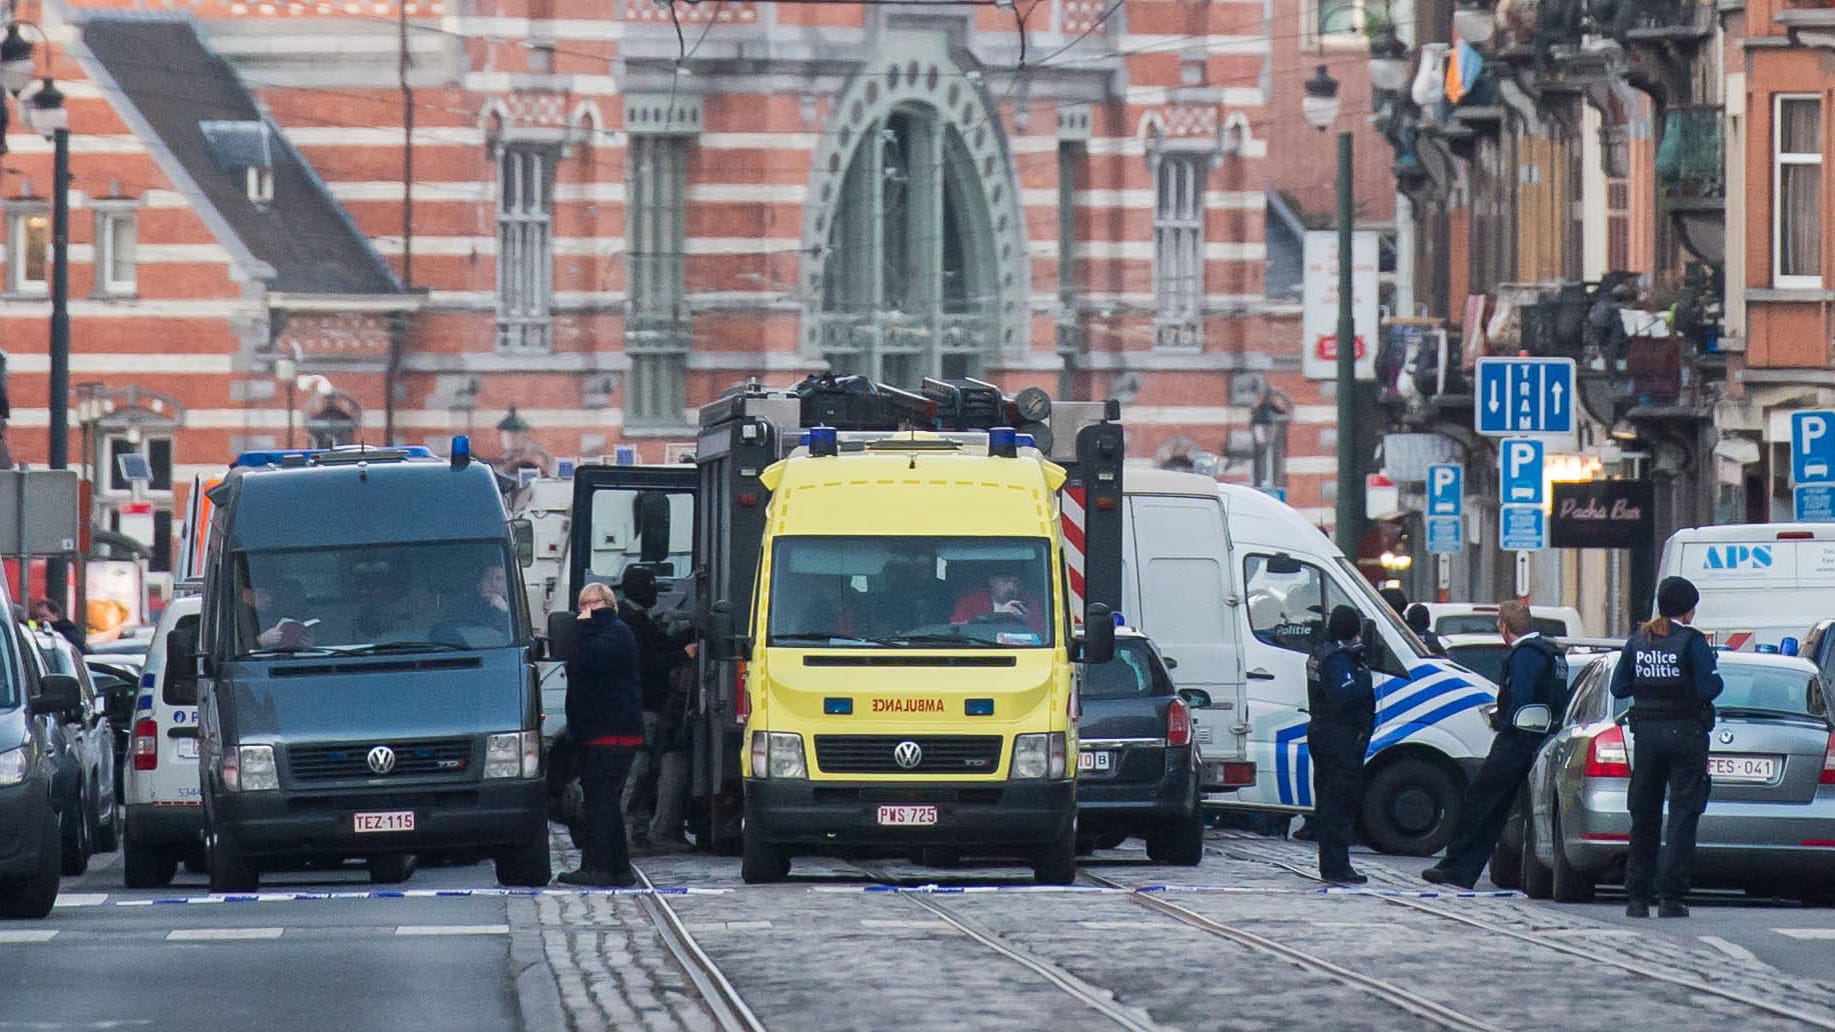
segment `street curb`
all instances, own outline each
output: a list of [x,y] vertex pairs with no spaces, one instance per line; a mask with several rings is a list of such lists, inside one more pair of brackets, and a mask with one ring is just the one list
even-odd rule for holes
[[545,957],[540,927],[532,898],[520,897],[507,901],[511,927],[510,958],[519,1013],[519,1027],[526,1032],[555,1032],[573,1027],[566,1015],[555,976]]

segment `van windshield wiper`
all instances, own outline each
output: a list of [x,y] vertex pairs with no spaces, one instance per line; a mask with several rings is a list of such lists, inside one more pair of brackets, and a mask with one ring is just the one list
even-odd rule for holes
[[338,655],[364,655],[397,652],[444,651],[470,651],[469,647],[458,644],[425,640],[399,640],[361,645],[335,650]]
[[302,645],[298,646],[274,646],[245,651],[238,654],[237,659],[287,657],[302,655],[316,655],[321,656],[334,654],[335,650],[325,646]]
[[840,644],[888,645],[886,640],[849,634],[813,631],[772,634],[769,639],[770,645],[820,645],[824,646]]
[[882,640],[883,644],[904,646],[921,645],[938,645],[952,647],[977,648],[1003,648],[1012,646],[964,635],[937,633],[919,633],[921,634],[895,635]]

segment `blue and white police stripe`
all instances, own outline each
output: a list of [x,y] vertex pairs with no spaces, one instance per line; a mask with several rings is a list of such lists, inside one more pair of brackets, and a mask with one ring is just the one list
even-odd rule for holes
[[[1410,678],[1390,678],[1378,687],[1378,705],[1375,722],[1376,729],[1366,755],[1371,756],[1461,712],[1494,702],[1495,694],[1473,684],[1463,672],[1442,664],[1424,663],[1412,669]],[[1306,743],[1308,722],[1304,719],[1278,730],[1274,737],[1276,783],[1281,805],[1311,806],[1310,755]]]

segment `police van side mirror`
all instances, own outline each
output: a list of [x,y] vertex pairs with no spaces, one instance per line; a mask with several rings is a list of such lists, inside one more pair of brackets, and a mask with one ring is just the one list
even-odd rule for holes
[[579,621],[576,612],[562,610],[549,613],[547,620],[548,643],[546,651],[549,659],[565,662],[573,660],[577,655]]
[[519,517],[508,521],[513,547],[518,564],[525,569],[533,565],[535,553],[532,522],[526,518]]
[[1098,664],[1112,661],[1115,653],[1115,625],[1110,607],[1104,603],[1096,602],[1087,606],[1081,662],[1088,664]]

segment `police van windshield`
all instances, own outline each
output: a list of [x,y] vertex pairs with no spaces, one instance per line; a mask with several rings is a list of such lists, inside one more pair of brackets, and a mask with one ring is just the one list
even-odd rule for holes
[[1414,654],[1413,658],[1426,659],[1432,655],[1425,645],[1401,620],[1390,605],[1352,564],[1340,556],[1337,562],[1347,581],[1352,585],[1352,590],[1362,598],[1363,605],[1359,607],[1364,617],[1373,619],[1391,634],[1403,641]]
[[290,551],[250,551],[236,556],[236,651],[243,655],[411,650],[415,648],[483,648],[507,646],[521,639],[520,612],[508,547],[502,540],[354,546]]
[[769,644],[778,646],[898,648],[973,647],[1050,647],[1055,641],[1048,544],[1044,539],[978,537],[860,536],[780,537],[774,548],[770,577]]

